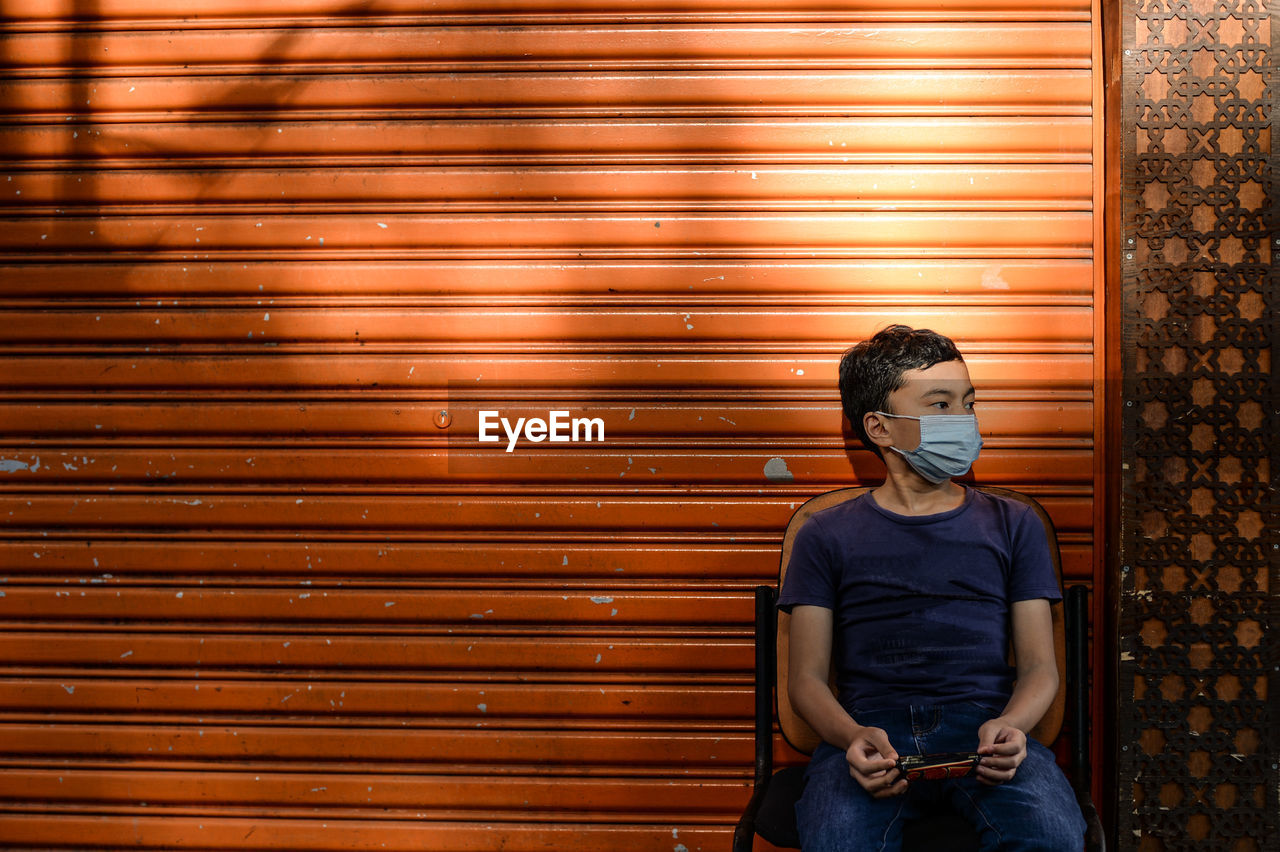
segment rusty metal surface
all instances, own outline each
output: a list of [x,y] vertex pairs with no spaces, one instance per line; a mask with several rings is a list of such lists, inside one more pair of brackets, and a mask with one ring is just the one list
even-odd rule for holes
[[[782,527],[807,495],[877,476],[877,464],[842,436],[834,366],[843,347],[896,319],[956,336],[979,386],[986,443],[977,478],[1034,493],[1057,521],[1068,578],[1095,580],[1098,314],[1095,35],[1089,3],[712,0],[440,0],[429,5],[401,0],[195,0],[179,16],[158,0],[0,0],[0,578],[0,838],[11,845],[56,848],[708,850],[725,847],[750,785],[752,585],[775,576]],[[497,407],[514,419],[563,408],[607,424],[601,443],[523,445],[514,453],[477,441],[480,411]]]

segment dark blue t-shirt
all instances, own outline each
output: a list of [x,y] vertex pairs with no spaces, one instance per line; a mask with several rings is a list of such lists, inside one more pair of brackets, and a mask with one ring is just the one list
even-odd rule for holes
[[814,514],[797,532],[778,606],[787,611],[797,605],[814,605],[832,609],[835,633],[832,650],[841,705],[849,712],[922,704],[939,704],[973,700],[1000,710],[1011,694],[1015,671],[1008,663],[1011,604],[1034,597],[1060,601],[1059,583],[1050,558],[1044,526],[1033,509],[1020,502],[966,487],[963,503],[951,511],[925,516],[903,516],[882,508],[869,493]]

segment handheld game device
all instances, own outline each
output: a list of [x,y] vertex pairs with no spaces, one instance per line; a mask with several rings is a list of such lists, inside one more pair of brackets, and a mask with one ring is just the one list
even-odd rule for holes
[[938,780],[963,777],[975,771],[981,757],[975,753],[940,753],[942,754],[912,755],[898,757],[897,767],[908,782],[920,780]]

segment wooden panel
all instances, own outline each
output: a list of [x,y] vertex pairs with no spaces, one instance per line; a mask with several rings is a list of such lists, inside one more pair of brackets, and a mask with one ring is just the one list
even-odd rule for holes
[[[1059,525],[1068,577],[1093,582],[1096,353],[1094,35],[1088,2],[1009,0],[803,0],[377,0],[192,0],[179,13],[157,0],[0,0],[0,472],[0,839],[39,848],[627,850],[726,848],[751,779],[752,586],[776,577],[780,533],[793,510],[815,492],[879,477],[878,463],[843,432],[834,368],[844,347],[897,320],[955,336],[976,378],[986,447],[975,477],[1035,493]],[[522,443],[512,452],[478,439],[481,410],[517,418],[560,410],[602,419],[605,439],[587,444]]]

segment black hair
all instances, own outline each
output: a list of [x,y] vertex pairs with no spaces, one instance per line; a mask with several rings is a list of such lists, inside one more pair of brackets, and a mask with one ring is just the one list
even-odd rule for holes
[[890,393],[904,386],[903,374],[908,370],[928,368],[936,364],[951,361],[964,361],[952,339],[927,329],[916,329],[896,323],[878,332],[872,337],[855,345],[844,352],[839,365],[839,387],[843,412],[864,446],[883,458],[882,450],[868,437],[862,422],[865,413],[879,410],[893,413],[888,409]]

